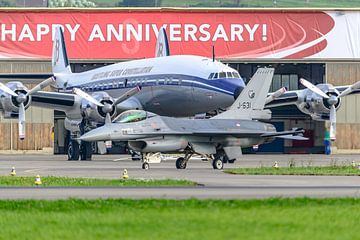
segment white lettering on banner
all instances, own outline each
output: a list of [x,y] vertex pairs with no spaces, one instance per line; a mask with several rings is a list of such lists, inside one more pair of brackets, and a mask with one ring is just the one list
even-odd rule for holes
[[6,29],[6,25],[4,24],[2,24],[1,27],[1,41],[5,41],[6,39],[6,35],[11,35],[11,41],[16,41],[16,24],[11,24],[11,28],[10,29]]
[[99,24],[95,24],[92,30],[88,41],[92,42],[95,38],[98,38],[99,40],[104,42],[105,40],[105,38],[102,32]]
[[[267,41],[267,24],[259,24],[235,23],[227,25],[223,24],[211,24],[205,23],[200,25],[187,23],[186,24],[172,23],[163,25],[167,30],[170,42],[193,41],[201,41],[201,42],[222,40],[226,42],[230,41],[233,42],[237,41],[242,42],[247,41],[254,42],[258,37],[260,41]],[[127,42],[134,41],[139,42],[144,41],[148,42],[158,35],[161,26],[153,23],[142,24],[135,22],[127,22],[125,21],[119,24],[107,24],[105,25],[95,24],[88,29],[89,34],[87,38],[89,42],[96,40],[103,42],[112,42],[110,41]],[[51,33],[53,40],[56,27],[60,26],[64,31],[65,36],[69,36],[72,42],[76,41],[76,35],[81,29],[81,24],[47,24],[43,23],[35,24],[26,24],[22,25],[10,24],[0,24],[0,37],[1,41],[41,41]]]
[[219,24],[216,30],[212,39],[212,41],[217,41],[219,38],[223,38],[224,41],[228,41],[228,38],[225,30],[222,24]]
[[19,37],[18,41],[22,41],[26,38],[27,38],[31,41],[35,41],[34,37],[28,24],[24,24],[24,25],[19,36]]
[[184,27],[184,37],[185,41],[189,41],[189,38],[190,36],[193,41],[197,41],[197,39],[195,35],[197,31],[197,26],[193,24],[185,24]]
[[170,30],[169,39],[171,41],[181,41],[181,32],[180,27],[181,29],[181,24],[170,24],[170,28],[169,32]]
[[131,41],[131,35],[133,36],[136,41],[142,41],[142,25],[140,24],[137,25],[137,29],[135,29],[135,28],[132,24],[128,24],[126,30],[126,41]]
[[123,25],[119,24],[118,27],[118,29],[115,29],[115,26],[111,24],[108,24],[107,27],[107,36],[106,40],[108,41],[112,41],[112,36],[113,34],[117,41],[123,41]]
[[199,37],[199,40],[203,42],[209,41],[211,37],[211,35],[209,31],[207,30],[210,28],[210,24],[203,24],[199,26],[199,32],[203,35]]
[[80,24],[76,24],[73,29],[70,24],[65,24],[65,26],[69,32],[70,34],[70,41],[75,41],[76,33],[79,29],[80,28]]
[[250,41],[254,41],[254,34],[257,29],[258,29],[259,25],[260,24],[256,24],[251,28],[248,24],[244,24],[244,25],[246,29],[250,35],[249,39]]
[[236,37],[239,41],[244,41],[243,37],[242,36],[243,30],[243,26],[240,24],[231,24],[231,38],[230,36],[231,41],[235,41]]
[[49,33],[50,29],[48,25],[46,24],[38,24],[37,27],[37,32],[36,37],[37,35],[36,39],[37,41],[41,41],[42,40],[42,36],[47,35]]

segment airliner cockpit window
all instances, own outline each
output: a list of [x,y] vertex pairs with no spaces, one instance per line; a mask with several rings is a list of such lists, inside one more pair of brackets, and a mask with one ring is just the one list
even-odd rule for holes
[[215,73],[211,73],[208,78],[208,79],[212,79]]
[[232,74],[230,73],[232,72],[226,72],[227,79],[228,78],[233,78]]
[[218,77],[218,73],[215,73],[213,77],[213,79],[217,79]]
[[136,122],[141,121],[147,118],[147,112],[142,110],[130,110],[122,113],[116,118],[115,122],[121,123],[125,123]]
[[224,72],[220,72],[219,74],[219,78],[226,78],[226,73]]
[[234,71],[233,74],[235,78],[240,78],[240,77],[239,73]]

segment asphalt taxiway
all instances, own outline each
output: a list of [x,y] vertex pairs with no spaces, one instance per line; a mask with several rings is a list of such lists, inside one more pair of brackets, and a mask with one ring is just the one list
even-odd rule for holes
[[[60,187],[16,188],[0,188],[0,199],[63,199],[71,197],[88,198],[173,198],[177,199],[196,198],[230,199],[249,198],[287,197],[360,197],[360,176],[282,176],[238,175],[227,174],[221,171],[212,169],[210,163],[199,160],[190,161],[186,170],[175,170],[175,162],[171,160],[165,161],[160,164],[152,164],[149,170],[142,170],[140,162],[129,160],[128,156],[111,155],[95,156],[93,161],[66,161],[64,155],[47,156],[43,155],[0,155],[0,175],[8,175],[12,166],[16,168],[17,176],[33,176],[38,174],[45,176],[89,177],[96,178],[119,179],[125,167],[128,171],[130,178],[145,179],[187,179],[199,184],[195,187],[72,187],[66,188]],[[224,168],[271,166],[276,160],[281,167],[288,166],[290,162],[295,162],[295,166],[324,165],[349,165],[353,160],[360,163],[360,155],[336,155],[332,156],[318,155],[244,155],[243,159],[233,164],[227,164]]]

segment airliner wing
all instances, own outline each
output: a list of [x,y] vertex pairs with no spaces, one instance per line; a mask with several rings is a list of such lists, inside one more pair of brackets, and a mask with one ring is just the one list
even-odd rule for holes
[[78,101],[81,99],[74,94],[67,93],[51,92],[40,91],[38,92],[33,94],[32,97],[32,106],[36,106],[46,108],[62,111],[66,111],[73,108]]
[[[337,86],[334,88],[338,90],[340,94],[344,92],[345,90],[350,89],[348,88],[352,86],[350,85],[346,85],[348,86]],[[353,90],[349,93],[345,95],[348,95],[358,94],[360,93],[360,89],[351,89]]]
[[53,76],[53,74],[51,73],[0,73],[0,80],[12,80],[10,81],[17,80],[24,80],[35,79],[37,80],[42,79],[44,80],[48,78]]
[[280,96],[274,99],[269,103],[265,105],[265,108],[268,108],[282,106],[296,104],[297,100],[298,100],[300,91],[302,91],[303,90],[300,90],[296,91],[288,91],[284,93]]

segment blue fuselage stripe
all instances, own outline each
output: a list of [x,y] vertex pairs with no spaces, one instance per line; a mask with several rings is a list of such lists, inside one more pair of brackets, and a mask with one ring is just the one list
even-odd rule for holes
[[241,78],[234,78],[212,79],[211,80],[189,75],[175,74],[160,74],[156,75],[147,75],[139,76],[103,79],[96,80],[89,82],[77,85],[71,85],[70,81],[67,90],[70,90],[74,87],[80,88],[88,92],[104,91],[118,89],[127,89],[132,88],[139,85],[144,88],[148,87],[164,85],[183,86],[204,89],[222,93],[229,95],[233,95],[236,88],[243,88],[245,85]]

